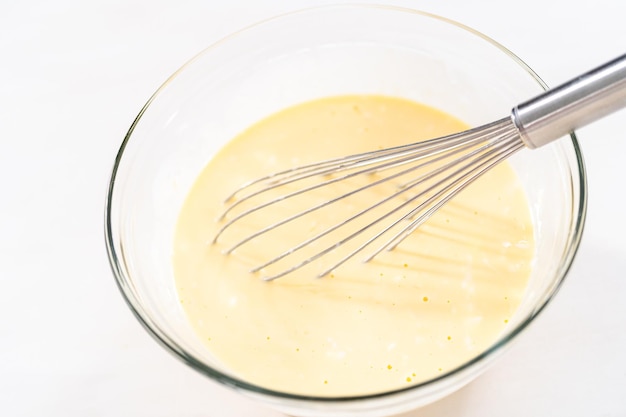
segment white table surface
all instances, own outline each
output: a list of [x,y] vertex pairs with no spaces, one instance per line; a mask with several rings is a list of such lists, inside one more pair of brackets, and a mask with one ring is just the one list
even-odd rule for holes
[[[103,240],[103,205],[110,169],[123,136],[139,109],[160,83],[196,52],[236,29],[275,14],[330,1],[265,1],[155,0],[34,1],[0,0],[0,416],[114,416],[161,417],[240,416],[279,417],[276,413],[211,382],[178,361],[150,338],[126,307],[110,273]],[[502,359],[482,377],[450,397],[403,417],[462,416],[626,416],[626,218],[625,214],[626,112],[622,111],[579,132],[588,170],[589,210],[584,237],[576,261],[558,297]],[[523,2],[448,0],[444,2],[398,0],[392,4],[418,8],[459,20],[498,40],[523,58],[551,86],[626,51],[626,1],[527,0]]]

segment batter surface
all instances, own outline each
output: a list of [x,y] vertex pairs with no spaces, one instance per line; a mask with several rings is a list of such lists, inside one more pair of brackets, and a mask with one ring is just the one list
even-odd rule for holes
[[[366,265],[354,259],[324,278],[316,279],[310,267],[267,284],[248,270],[306,235],[322,230],[361,205],[381,198],[379,190],[364,194],[349,202],[318,213],[312,218],[246,244],[230,255],[222,255],[224,248],[258,228],[267,216],[284,217],[281,207],[234,225],[216,244],[209,243],[223,222],[216,221],[224,208],[223,201],[243,183],[266,174],[321,159],[394,146],[464,130],[468,127],[453,117],[422,105],[402,99],[378,96],[341,96],[312,101],[284,110],[252,126],[223,148],[200,174],[181,211],[174,240],[173,267],[181,303],[195,332],[221,364],[240,378],[266,388],[314,396],[360,395],[405,387],[441,375],[484,351],[496,340],[521,301],[529,277],[534,250],[533,229],[525,196],[512,169],[506,163],[499,165],[448,204],[392,252],[382,254]],[[295,200],[286,206],[311,205],[311,201]]]

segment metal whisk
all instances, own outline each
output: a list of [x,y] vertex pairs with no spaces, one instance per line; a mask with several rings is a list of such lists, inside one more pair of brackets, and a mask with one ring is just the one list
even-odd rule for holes
[[[369,261],[383,251],[393,249],[457,194],[490,169],[524,147],[532,149],[542,146],[574,130],[626,106],[626,54],[544,93],[513,108],[510,115],[492,123],[463,132],[416,143],[323,161],[271,174],[243,185],[226,200],[227,205],[220,219],[223,223],[212,241],[217,242],[228,229],[245,218],[275,208],[281,202],[323,189],[331,184],[346,183],[367,175],[372,179],[358,184],[339,195],[323,200],[302,211],[291,214],[245,236],[224,251],[229,253],[253,240],[301,217],[328,207],[365,190],[385,184],[394,184],[392,190],[367,207],[357,210],[348,217],[302,241],[252,269],[256,272],[268,267],[321,240],[339,236],[313,254],[265,277],[267,281],[284,276],[337,250],[357,238],[362,239],[321,271],[317,277],[322,277],[377,242],[377,246],[363,261]],[[339,230],[356,223],[356,229],[339,235]],[[356,220],[376,212],[375,217],[360,223]],[[265,195],[270,195],[268,200],[257,203],[251,203]]]

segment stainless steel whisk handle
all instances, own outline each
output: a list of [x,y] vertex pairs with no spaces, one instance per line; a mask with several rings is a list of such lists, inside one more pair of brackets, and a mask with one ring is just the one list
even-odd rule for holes
[[512,119],[519,131],[524,144],[532,149],[542,146],[581,127],[605,116],[626,106],[626,54],[577,77],[517,106],[512,109]]

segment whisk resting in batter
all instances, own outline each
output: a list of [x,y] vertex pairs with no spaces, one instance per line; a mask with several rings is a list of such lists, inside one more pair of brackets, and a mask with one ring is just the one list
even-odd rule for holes
[[[317,277],[323,277],[345,262],[373,246],[363,261],[369,261],[385,250],[392,250],[458,193],[490,169],[523,148],[538,148],[612,112],[626,106],[626,54],[572,80],[514,107],[510,115],[492,123],[463,132],[411,144],[322,161],[271,174],[243,185],[227,199],[225,209],[219,220],[223,223],[212,240],[215,244],[235,224],[252,215],[260,215],[287,200],[322,192],[321,197],[307,208],[274,220],[233,243],[224,252],[228,254],[249,242],[312,213],[329,208],[359,193],[386,185],[385,193],[366,207],[360,208],[331,226],[304,238],[298,243],[251,269],[256,272],[289,258],[304,248],[323,242],[314,252],[263,278],[269,281],[284,276],[331,253],[339,252],[340,256],[323,266]],[[340,184],[341,193],[329,195],[323,193],[332,184]],[[368,181],[358,181],[366,176]]]

